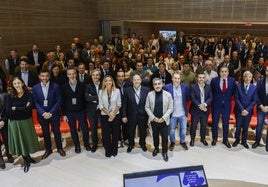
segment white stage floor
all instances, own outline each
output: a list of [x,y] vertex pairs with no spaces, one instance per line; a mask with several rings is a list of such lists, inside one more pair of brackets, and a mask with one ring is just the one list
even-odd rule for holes
[[[100,148],[94,153],[88,152],[82,148],[82,154],[76,154],[73,147],[67,149],[67,156],[63,158],[58,154],[54,153],[45,160],[40,161],[43,150],[33,155],[40,162],[31,165],[29,173],[25,174],[21,165],[21,160],[17,159],[14,165],[7,163],[5,170],[0,170],[0,183],[4,186],[36,186],[40,187],[55,186],[73,186],[119,187],[123,187],[123,174],[127,173],[150,170],[199,165],[204,165],[206,175],[209,181],[215,181],[211,179],[222,179],[242,181],[263,184],[268,187],[268,179],[267,175],[268,169],[268,152],[265,151],[265,147],[259,147],[253,151],[252,149],[246,150],[240,144],[235,148],[228,149],[219,141],[215,147],[210,146],[206,147],[197,142],[194,147],[189,147],[189,151],[184,151],[181,146],[177,146],[173,152],[168,152],[169,158],[168,162],[163,161],[160,153],[155,157],[152,156],[150,151],[145,152],[136,147],[131,153],[126,153],[127,147],[120,148],[118,156],[110,158],[104,157],[104,149]],[[148,149],[150,150],[151,138],[148,138]],[[216,182],[209,186],[217,186]]]

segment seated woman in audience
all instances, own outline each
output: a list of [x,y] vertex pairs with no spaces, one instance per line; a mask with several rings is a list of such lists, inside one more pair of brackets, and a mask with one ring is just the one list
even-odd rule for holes
[[133,70],[130,66],[128,61],[126,59],[122,59],[120,63],[121,63],[121,69],[125,74],[125,80],[129,80],[130,79],[130,75]]
[[107,157],[116,156],[118,152],[118,147],[119,127],[120,121],[119,110],[121,107],[121,97],[119,89],[116,88],[115,83],[112,77],[108,75],[104,77],[103,81],[102,88],[99,93],[99,109],[101,110],[101,114],[102,134],[103,144],[105,151],[105,156]]
[[167,71],[172,75],[174,72],[179,72],[181,70],[181,66],[182,65],[178,64],[178,62],[173,62],[171,65],[171,69]]
[[68,81],[68,79],[65,74],[63,74],[61,70],[59,65],[55,64],[54,64],[51,69],[51,76],[50,81],[51,81],[57,84],[62,85]]
[[88,62],[88,75],[90,75],[91,77],[92,72],[95,68],[95,65],[93,61],[89,61],[91,62]]
[[22,155],[24,162],[24,171],[25,173],[29,171],[30,164],[36,162],[31,158],[30,153],[34,153],[39,150],[38,139],[34,127],[32,116],[33,101],[32,94],[28,91],[26,86],[22,79],[18,77],[14,77],[11,83],[12,93],[7,96],[6,105],[6,109],[9,120],[8,125],[9,152],[12,154],[15,154],[19,156]]
[[241,78],[243,78],[243,75],[245,71],[250,71],[253,75],[255,71],[255,70],[252,59],[248,59],[246,62],[246,63],[245,67],[241,70]]

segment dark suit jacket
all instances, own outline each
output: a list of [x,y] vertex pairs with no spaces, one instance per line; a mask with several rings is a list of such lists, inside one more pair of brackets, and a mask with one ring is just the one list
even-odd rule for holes
[[46,107],[43,106],[45,98],[42,91],[41,83],[37,84],[34,86],[32,91],[33,93],[35,106],[38,112],[38,119],[43,119],[42,113],[49,112],[52,114],[52,117],[60,117],[60,107],[62,99],[59,85],[56,84],[50,81],[49,86],[48,94],[47,98],[48,102],[48,106]]
[[266,94],[265,83],[266,85],[266,80],[267,79],[263,78],[259,80],[258,79],[257,86],[258,102],[258,106],[262,105],[267,106],[268,106],[268,96]]
[[[42,67],[44,62],[45,62],[46,58],[45,54],[44,53],[44,52],[38,50],[38,64],[40,65],[40,69]],[[27,56],[30,62],[30,64],[35,65],[34,57],[33,55],[33,51],[29,51],[28,53],[27,51]]]
[[[37,74],[34,72],[29,70],[29,74],[28,83],[29,84],[25,83],[29,86],[27,87],[32,87],[38,83],[39,83],[39,79]],[[17,71],[19,72],[15,73],[15,77],[16,76],[21,78],[21,71]]]
[[[234,72],[235,68],[233,64],[230,62],[228,66],[229,72],[229,77],[231,77],[235,78],[235,73]],[[224,62],[223,62],[219,64],[218,69],[218,73],[219,75],[220,68],[226,65],[225,64]]]
[[[212,79],[211,83],[211,87],[213,99],[212,103],[213,109],[213,111],[217,111],[222,106],[223,102],[225,106],[231,110],[231,101],[232,97],[234,94],[236,88],[236,84],[234,79],[230,77],[227,78],[227,85],[228,83],[227,89],[225,93],[222,93],[222,91],[220,87],[220,77],[216,77]],[[231,111],[226,111],[229,112]]]
[[[182,95],[183,105],[186,117],[188,113],[187,106],[187,100],[191,99],[190,98],[190,90],[188,85],[184,83],[182,83],[180,84]],[[170,84],[168,84],[164,86],[164,90],[168,91],[172,96],[173,101],[174,100],[173,85],[171,82]]]
[[[69,84],[69,82],[66,83],[61,87],[62,91],[62,99],[63,97],[62,106],[62,114],[65,115],[69,112],[78,112],[85,111],[85,97],[84,99],[85,88],[83,84],[78,81],[76,87],[76,88],[74,92]],[[73,97],[74,98],[76,98],[76,104],[72,104]]]
[[247,93],[245,91],[244,84],[242,83],[237,85],[235,93],[235,99],[236,103],[235,108],[235,114],[241,114],[242,110],[247,110],[251,115],[253,111],[253,108],[257,102],[258,98],[257,97],[257,88],[255,85],[251,84],[249,86]]
[[[84,92],[86,102],[87,102],[86,108],[88,113],[96,113],[97,108],[98,104],[98,96],[96,88],[94,84],[95,83],[90,83],[85,86],[85,94]],[[100,83],[99,87],[99,91],[101,89],[101,85],[103,84]]]
[[136,103],[135,96],[135,92],[133,86],[126,88],[124,95],[123,103],[122,108],[122,118],[127,117],[129,122],[135,122],[139,116],[139,118],[148,118],[148,116],[145,110],[145,108],[146,98],[150,90],[148,87],[142,86],[141,87],[139,104]]
[[[106,75],[110,75],[115,81],[116,75],[116,74],[111,68],[108,70],[108,74]],[[104,76],[104,71],[105,70],[101,69],[101,80],[103,80]]]
[[[191,100],[192,100],[190,108],[190,114],[193,116],[198,115],[204,112],[200,110],[198,106],[199,105],[201,104],[201,99],[199,86],[198,84],[194,84],[190,86],[191,91],[190,92],[191,96]],[[204,98],[205,102],[207,105],[207,109],[206,114],[209,114],[210,110],[210,105],[212,101],[212,94],[210,86],[211,85],[205,84],[204,91]]]
[[81,82],[79,77],[80,75],[81,74],[77,73],[77,80],[83,84],[86,85],[90,83],[91,81],[91,77],[87,74],[85,72],[84,76],[84,80],[85,81]]

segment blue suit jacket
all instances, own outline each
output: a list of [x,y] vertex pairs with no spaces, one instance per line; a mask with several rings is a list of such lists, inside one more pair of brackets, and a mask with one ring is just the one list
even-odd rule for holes
[[60,107],[62,99],[60,89],[58,85],[50,81],[49,86],[48,94],[47,98],[48,102],[48,106],[46,107],[43,106],[45,98],[44,97],[42,90],[41,83],[37,84],[34,86],[32,91],[33,93],[35,106],[38,112],[38,117],[39,119],[43,119],[43,118],[42,114],[45,112],[50,112],[52,115],[52,117],[60,117]]
[[255,85],[251,84],[250,85],[248,89],[247,93],[245,92],[244,85],[243,83],[239,84],[238,83],[235,93],[235,99],[236,103],[235,108],[235,114],[240,114],[244,109],[251,113],[253,112],[253,108],[257,101],[257,90]]
[[[194,84],[190,86],[191,90],[191,98],[192,102],[191,103],[190,112],[192,116],[197,115],[201,113],[203,113],[204,112],[200,110],[198,106],[199,105],[201,104],[201,99],[199,86],[198,84]],[[210,110],[210,105],[212,101],[212,94],[211,90],[210,85],[206,84],[204,88],[204,97],[205,102],[207,105],[207,109],[208,109],[206,113],[209,114]]]
[[[182,83],[180,84],[182,95],[183,105],[186,117],[188,113],[187,108],[187,100],[191,99],[190,98],[190,90],[188,85],[184,83]],[[166,85],[165,84],[164,90],[169,91],[167,92],[171,93],[173,101],[174,99],[173,88],[173,84],[171,83]]]
[[[226,108],[230,108],[228,109],[231,110],[231,103],[232,97],[234,94],[236,88],[236,84],[234,78],[228,77],[227,80],[227,89],[225,93],[222,93],[222,91],[220,87],[220,77],[216,77],[212,79],[211,83],[211,87],[213,99],[212,105],[213,107],[213,111],[218,111],[218,109],[220,109],[223,104],[224,104]],[[226,111],[229,112],[231,112],[230,111]]]
[[268,96],[266,94],[266,87],[265,89],[266,80],[267,79],[263,78],[259,80],[258,79],[257,86],[258,102],[258,106],[262,105],[267,106],[268,104]]

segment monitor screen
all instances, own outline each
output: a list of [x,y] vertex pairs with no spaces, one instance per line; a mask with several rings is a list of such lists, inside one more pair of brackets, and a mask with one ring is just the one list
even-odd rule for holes
[[141,172],[132,173],[128,174],[124,174],[123,179],[124,177],[124,187],[135,187],[139,186],[146,187],[165,187],[169,186],[176,187],[188,187],[195,186],[204,187],[208,186],[208,185],[203,167],[204,166],[189,166],[191,167],[178,168],[166,169]]
[[171,37],[173,40],[174,41],[175,41],[177,33],[176,31],[168,30],[159,30],[159,34],[163,34],[162,35],[165,41],[168,41]]

